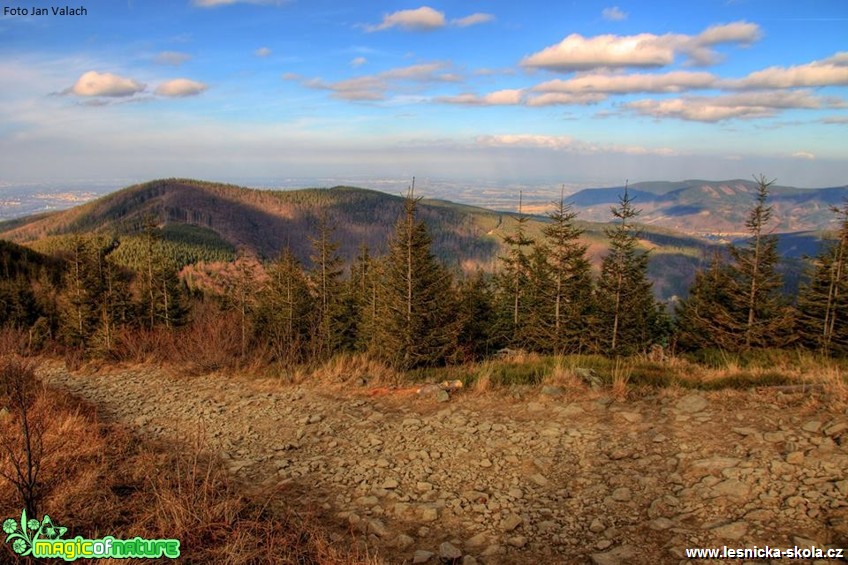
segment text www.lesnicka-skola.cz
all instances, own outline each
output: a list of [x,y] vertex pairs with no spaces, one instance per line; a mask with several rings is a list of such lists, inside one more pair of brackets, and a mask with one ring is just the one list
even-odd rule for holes
[[724,546],[720,548],[687,548],[685,552],[686,558],[699,559],[724,559],[728,558],[749,559],[844,559],[845,550],[841,548],[818,548],[814,546],[808,547],[775,548],[767,546],[763,547],[755,546],[751,548],[736,548]]

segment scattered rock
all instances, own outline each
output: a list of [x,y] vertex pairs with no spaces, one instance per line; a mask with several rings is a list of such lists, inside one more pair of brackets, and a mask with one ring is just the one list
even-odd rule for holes
[[528,477],[532,482],[541,487],[546,487],[549,483],[548,479],[540,473],[536,473]]
[[414,544],[414,540],[412,537],[405,534],[399,534],[393,542],[394,547],[401,549],[406,549]]
[[825,434],[830,437],[835,437],[848,430],[848,423],[844,422],[837,422],[839,423],[834,423],[825,428],[824,431]]
[[416,550],[413,556],[413,564],[427,563],[433,558],[435,554],[433,552],[425,550]]
[[377,519],[372,519],[368,521],[368,532],[377,535],[378,537],[385,538],[389,536],[390,532],[386,526],[381,520]]
[[591,554],[591,562],[595,565],[623,565],[631,563],[637,557],[638,553],[634,547],[627,545],[623,545],[604,553]]
[[805,458],[804,452],[800,451],[794,451],[786,454],[786,462],[793,465],[799,465],[803,463]]
[[489,536],[485,533],[482,532],[477,534],[466,540],[465,545],[471,548],[478,548],[483,546],[487,544],[489,540]]
[[630,489],[626,487],[621,487],[614,490],[612,494],[612,499],[618,502],[629,502],[632,498],[632,494]]
[[713,496],[719,497],[724,496],[739,499],[744,499],[748,497],[751,489],[745,484],[738,480],[733,479],[729,479],[719,483],[712,487]]
[[511,514],[504,520],[503,525],[503,530],[506,532],[510,532],[516,529],[523,523],[523,518],[515,514]]
[[700,395],[695,393],[685,396],[676,403],[675,408],[680,412],[688,414],[693,414],[704,410],[708,405],[708,401]]
[[595,372],[595,371],[589,368],[582,368],[578,367],[573,369],[574,374],[581,379],[592,388],[598,388],[602,386],[603,382],[599,376]]
[[[797,532],[793,542],[848,540],[848,412],[822,403],[813,411],[803,398],[764,390],[756,394],[737,390],[712,403],[698,391],[679,398],[665,393],[622,400],[593,394],[569,404],[555,400],[556,388],[516,387],[518,399],[459,394],[445,406],[429,401],[445,390],[438,384],[422,402],[411,402],[404,389],[354,390],[343,398],[311,385],[260,385],[235,377],[205,376],[189,379],[168,379],[156,370],[144,368],[70,376],[62,372],[45,380],[89,401],[105,414],[164,440],[180,441],[179,430],[200,428],[209,448],[221,454],[229,471],[248,484],[310,486],[305,497],[286,499],[335,517],[377,552],[403,552],[407,561],[452,563],[586,563],[598,564],[684,561],[681,548],[752,544],[773,538],[775,532]],[[330,534],[334,544],[350,543],[349,534]]]
[[517,535],[519,536],[514,536],[510,537],[506,540],[507,544],[513,547],[522,548],[526,546],[528,541],[527,537],[522,535]]
[[664,517],[660,517],[651,521],[648,525],[652,530],[661,531],[670,529],[674,526],[674,522],[669,519]]
[[802,426],[802,430],[811,433],[817,433],[821,430],[822,422],[813,420],[807,422]]
[[438,509],[432,506],[426,505],[419,508],[419,519],[423,522],[435,522],[438,518]]
[[748,532],[748,526],[746,522],[742,521],[738,521],[722,525],[712,528],[712,532],[719,538],[731,540],[737,540],[743,537]]
[[594,518],[592,522],[589,527],[590,532],[594,533],[598,533],[602,532],[606,529],[603,523],[598,518]]
[[444,542],[440,544],[438,553],[440,558],[447,561],[452,562],[462,557],[462,551],[460,550],[449,542]]

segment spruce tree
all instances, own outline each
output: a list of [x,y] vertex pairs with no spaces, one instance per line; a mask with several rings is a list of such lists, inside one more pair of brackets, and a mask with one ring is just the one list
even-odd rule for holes
[[[586,339],[586,328],[593,314],[593,294],[590,264],[586,255],[587,246],[579,240],[584,231],[575,224],[577,214],[565,201],[562,192],[559,201],[554,203],[554,208],[548,215],[550,222],[542,230],[544,239],[539,251],[544,257],[547,265],[547,276],[535,278],[536,294],[543,314],[536,317],[540,320],[537,328],[549,348],[558,353],[583,351],[590,345]],[[538,268],[533,272],[540,273]]]
[[322,212],[319,218],[317,235],[310,238],[312,252],[310,256],[312,267],[310,274],[316,308],[316,330],[313,334],[313,348],[319,357],[327,358],[339,346],[342,322],[341,317],[342,304],[341,289],[342,261],[337,252],[339,246],[332,238],[334,227],[328,220],[326,212]]
[[114,246],[107,249],[97,250],[99,278],[99,293],[100,297],[97,310],[98,322],[98,327],[93,339],[96,348],[103,353],[107,353],[113,350],[116,331],[119,327],[130,323],[133,318],[133,306],[130,296],[128,273],[118,266],[107,253],[113,250]]
[[497,284],[499,288],[501,317],[501,332],[510,345],[522,347],[528,345],[527,329],[529,322],[527,314],[528,310],[527,295],[529,291],[529,280],[530,260],[526,249],[534,244],[534,240],[527,235],[527,225],[529,218],[523,214],[522,205],[522,193],[519,193],[519,201],[518,214],[515,218],[516,224],[514,230],[511,234],[503,236],[503,241],[508,249],[507,255],[499,257],[503,267],[497,278]]
[[259,296],[257,331],[270,345],[274,358],[278,362],[288,366],[305,360],[313,324],[314,303],[309,291],[308,280],[299,262],[288,247],[280,255],[276,262],[268,268],[269,279]]
[[458,336],[459,357],[466,361],[472,361],[480,359],[493,350],[499,349],[503,344],[499,343],[495,334],[495,306],[494,297],[489,278],[482,271],[478,271],[473,275],[460,280],[457,287],[457,317],[460,322]]
[[161,325],[169,329],[184,324],[187,319],[188,311],[182,285],[179,279],[178,267],[174,260],[161,251],[158,239],[158,229],[152,217],[145,220],[144,233],[144,255],[140,280],[140,299],[139,308],[142,313],[145,324],[149,328]]
[[772,207],[767,204],[769,188],[774,182],[761,175],[756,177],[757,191],[755,202],[746,221],[750,237],[743,247],[730,246],[730,252],[733,259],[732,270],[735,294],[736,310],[743,313],[738,320],[740,345],[745,348],[782,346],[791,341],[792,313],[780,291],[783,285],[781,276],[777,269],[779,258],[777,247],[777,237],[766,232],[767,226],[772,216]]
[[89,341],[97,326],[97,309],[101,287],[86,239],[79,235],[74,235],[71,239],[66,258],[66,267],[63,279],[63,292],[60,298],[60,331],[64,341],[68,345],[85,349],[90,345]]
[[404,201],[403,212],[389,241],[389,251],[383,265],[378,312],[380,323],[378,330],[377,353],[397,367],[406,369],[443,363],[455,351],[457,326],[455,318],[451,276],[447,270],[437,262],[431,251],[431,240],[424,223],[416,219],[416,210],[419,199],[414,198],[414,182]]
[[652,294],[652,284],[647,276],[648,254],[638,249],[639,232],[634,225],[634,219],[641,212],[634,208],[626,187],[624,193],[620,198],[619,206],[610,209],[616,221],[614,226],[605,230],[610,242],[610,250],[603,259],[597,291],[597,301],[600,348],[614,354],[630,354],[646,350],[662,338],[664,313],[661,305],[657,303]]
[[842,355],[848,354],[848,200],[841,208],[833,207],[833,212],[837,214],[839,225],[835,240],[827,243],[813,262],[813,267],[809,282],[801,287],[798,303],[798,329],[802,342],[806,345],[819,350],[826,355],[834,353]]
[[675,328],[678,346],[685,350],[695,350],[711,348],[718,348],[726,350],[735,350],[739,347],[738,327],[739,311],[734,310],[735,286],[732,277],[732,272],[728,265],[722,261],[721,254],[716,251],[708,268],[697,272],[688,296],[678,304],[675,310]]
[[347,296],[346,303],[349,314],[345,327],[345,334],[349,335],[350,347],[358,351],[366,351],[374,348],[374,343],[378,321],[378,295],[379,263],[370,253],[369,248],[362,243],[358,254],[350,268],[350,276],[347,282]]

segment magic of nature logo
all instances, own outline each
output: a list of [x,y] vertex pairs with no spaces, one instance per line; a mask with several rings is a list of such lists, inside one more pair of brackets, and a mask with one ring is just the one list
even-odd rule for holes
[[150,540],[138,537],[127,539],[117,539],[111,536],[98,539],[90,539],[77,536],[71,539],[62,539],[68,529],[55,523],[47,514],[40,521],[34,518],[28,518],[24,509],[19,519],[9,518],[3,521],[3,531],[7,536],[4,543],[11,543],[12,551],[21,556],[30,556],[36,558],[59,558],[69,561],[85,558],[177,558],[180,554],[180,541],[175,539],[164,539]]

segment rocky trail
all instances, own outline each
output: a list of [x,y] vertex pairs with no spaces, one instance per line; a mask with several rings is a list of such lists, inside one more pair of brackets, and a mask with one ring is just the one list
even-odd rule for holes
[[[72,375],[59,365],[42,367],[42,379],[96,404],[103,416],[130,424],[142,436],[183,442],[200,432],[207,448],[223,457],[230,471],[247,485],[279,485],[280,504],[319,513],[342,532],[350,530],[388,563],[686,563],[685,548],[728,546],[734,548],[848,547],[848,411],[806,394],[665,391],[635,400],[619,401],[591,392],[576,400],[528,389],[514,395],[457,393],[447,403],[406,393],[376,394],[364,387],[341,391],[303,385],[282,385],[223,376],[174,377],[153,366]],[[349,534],[339,534],[339,543],[350,543]]]

